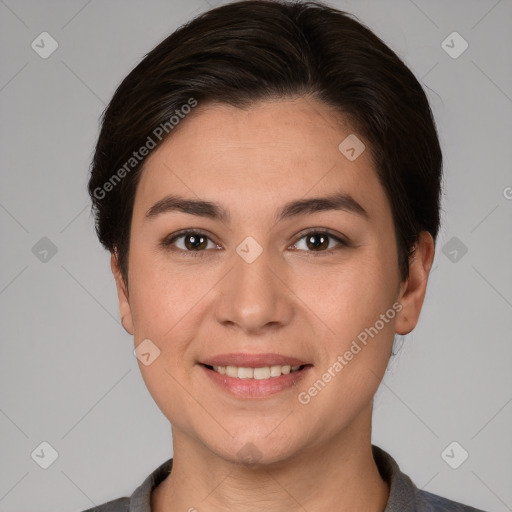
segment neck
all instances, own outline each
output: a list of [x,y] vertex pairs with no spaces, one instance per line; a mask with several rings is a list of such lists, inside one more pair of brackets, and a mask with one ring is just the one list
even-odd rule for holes
[[292,512],[308,510],[309,512],[332,509],[340,512],[358,510],[381,512],[385,509],[389,494],[389,486],[381,477],[372,455],[371,444],[371,406],[348,428],[329,440],[328,444],[312,445],[286,460],[267,465],[241,466],[221,458],[181,431],[173,429],[174,456],[171,474],[153,491],[151,511],[160,512],[189,511],[210,512],[229,510],[236,512],[275,511],[288,510]]

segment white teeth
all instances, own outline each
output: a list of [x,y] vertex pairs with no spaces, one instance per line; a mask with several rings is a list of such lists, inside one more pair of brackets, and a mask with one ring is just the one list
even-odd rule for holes
[[256,379],[261,380],[270,378],[271,375],[270,371],[270,367],[266,366],[268,367],[256,368],[253,371],[253,375],[254,379]]
[[225,374],[230,377],[238,377],[238,368],[233,366],[228,366],[227,365]]
[[279,377],[281,374],[281,367],[280,365],[270,366],[270,376],[273,377]]
[[253,378],[254,376],[254,370],[253,368],[239,367],[238,370],[238,378],[243,379]]
[[294,366],[288,365],[272,365],[274,366],[269,366],[253,368],[246,367],[224,366],[213,366],[214,371],[226,376],[243,379],[252,379],[261,380],[268,379],[272,377],[277,377],[298,371],[300,367],[299,365]]

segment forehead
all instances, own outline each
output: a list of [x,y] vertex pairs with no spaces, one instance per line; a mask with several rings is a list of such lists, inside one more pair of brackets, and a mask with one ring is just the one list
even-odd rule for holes
[[146,160],[136,194],[135,209],[144,208],[143,216],[148,207],[168,193],[177,193],[191,198],[214,199],[240,211],[260,210],[288,200],[342,192],[350,193],[372,215],[380,215],[379,208],[386,208],[386,198],[375,171],[368,143],[354,133],[344,119],[328,106],[310,98],[291,99],[259,102],[244,110],[225,104],[199,104],[190,115],[181,121],[171,134]]

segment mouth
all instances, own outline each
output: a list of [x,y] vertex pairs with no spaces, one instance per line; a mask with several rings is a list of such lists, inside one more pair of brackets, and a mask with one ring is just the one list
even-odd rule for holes
[[307,366],[312,366],[307,364],[299,365],[276,365],[256,367],[247,367],[227,365],[228,366],[212,365],[203,364],[206,368],[215,372],[221,375],[225,375],[229,377],[240,379],[249,379],[262,380],[276,378],[301,371]]
[[209,381],[214,383],[222,390],[232,396],[239,398],[264,398],[294,387],[306,376],[313,367],[313,365],[292,357],[274,354],[240,354],[227,354],[218,356],[199,363]]

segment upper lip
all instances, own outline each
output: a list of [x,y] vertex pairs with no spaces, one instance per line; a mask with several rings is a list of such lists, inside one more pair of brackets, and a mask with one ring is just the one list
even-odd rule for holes
[[279,354],[266,353],[262,354],[234,353],[222,354],[206,359],[201,363],[210,366],[225,366],[248,367],[257,368],[267,366],[282,365],[299,366],[307,364],[307,363],[299,359],[292,357]]

